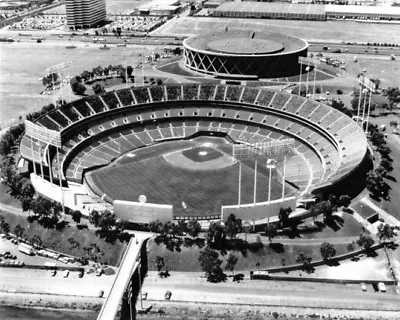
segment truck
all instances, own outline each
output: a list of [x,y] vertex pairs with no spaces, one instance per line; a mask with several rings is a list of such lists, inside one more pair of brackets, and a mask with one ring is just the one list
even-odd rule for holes
[[33,247],[29,245],[24,243],[20,243],[18,246],[18,249],[19,251],[28,255],[33,255],[34,251]]

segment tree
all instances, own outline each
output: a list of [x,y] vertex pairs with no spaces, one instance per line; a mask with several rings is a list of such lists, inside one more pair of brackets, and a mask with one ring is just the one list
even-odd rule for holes
[[380,162],[380,166],[388,172],[394,171],[393,170],[392,162],[386,158],[382,158]]
[[366,185],[367,189],[368,190],[371,197],[372,198],[378,201],[382,199],[389,201],[390,199],[389,192],[391,188],[384,179],[384,175],[378,170],[372,171],[372,170],[367,173],[366,181]]
[[96,243],[92,243],[89,247],[84,247],[83,250],[85,251],[87,259],[96,262],[100,262],[102,257],[104,254],[104,253]]
[[375,146],[377,147],[381,146],[386,145],[386,140],[384,134],[378,130],[376,130],[371,134],[370,139],[371,143]]
[[81,211],[77,210],[75,210],[71,213],[73,221],[77,222],[75,223],[80,223],[82,216],[82,215]]
[[30,240],[31,245],[35,247],[40,248],[42,245],[42,241],[40,237],[41,236],[39,236],[35,234]]
[[132,76],[133,68],[131,65],[129,65],[126,67],[126,71],[129,78]]
[[89,222],[95,226],[96,227],[100,226],[99,225],[100,217],[100,213],[96,210],[94,210],[90,212],[89,217]]
[[200,252],[199,259],[200,264],[207,277],[207,281],[215,283],[226,281],[226,276],[223,272],[221,268],[222,261],[219,258],[218,252],[214,250],[207,246],[204,250]]
[[94,94],[98,95],[99,94],[105,93],[105,91],[104,87],[100,84],[94,84],[96,85],[92,86],[92,88],[94,92]]
[[307,256],[302,252],[301,251],[296,259],[296,261],[297,263],[302,264],[302,270],[308,273],[312,273],[314,270],[314,269],[311,265],[312,257],[309,257]]
[[342,195],[339,197],[338,204],[340,206],[342,206],[346,208],[350,205],[351,201],[351,197],[347,195]]
[[272,238],[274,238],[277,234],[277,226],[274,224],[270,223],[268,224],[267,224],[264,231],[265,231],[266,237],[267,235],[270,243],[271,243]]
[[292,211],[293,210],[289,207],[285,209],[284,208],[280,208],[278,216],[280,224],[280,228],[283,228],[288,226],[290,221],[289,218],[289,216]]
[[208,230],[206,234],[206,239],[209,245],[214,245],[217,247],[222,247],[225,241],[226,237],[225,229],[222,227],[220,223],[216,222],[211,222]]
[[396,104],[400,103],[400,91],[398,87],[396,88],[388,88],[387,93],[387,97],[390,102],[391,107],[392,106]]
[[320,250],[321,256],[322,256],[323,260],[328,260],[332,258],[336,255],[336,251],[334,247],[334,246],[330,243],[325,242],[321,244]]
[[5,234],[6,234],[7,236],[10,231],[10,226],[6,221],[5,223],[5,219],[4,216],[0,215],[0,231]]
[[160,272],[163,267],[165,266],[164,262],[164,258],[161,256],[157,255],[154,262],[155,262],[156,266],[158,272]]
[[190,236],[195,237],[197,237],[201,230],[201,226],[199,222],[197,220],[193,219],[192,219],[188,222],[187,227],[187,229]]
[[377,235],[380,240],[384,242],[385,241],[390,240],[394,237],[397,236],[396,229],[396,227],[390,225],[386,223],[386,224],[381,223],[377,228]]
[[17,224],[14,228],[14,232],[17,237],[18,238],[22,238],[23,234],[24,234],[25,230],[20,224]]
[[359,247],[363,247],[366,251],[370,250],[374,242],[373,238],[368,235],[364,234],[360,234],[359,239],[357,239],[356,243],[357,243]]
[[242,232],[242,223],[241,219],[236,219],[235,215],[234,214],[230,214],[225,222],[225,231],[227,236],[231,239],[235,238],[238,233]]
[[232,275],[234,275],[234,270],[236,263],[237,265],[238,259],[234,254],[230,253],[226,261],[225,271],[226,270],[232,272]]
[[79,241],[78,243],[74,238],[71,237],[70,239],[69,237],[67,241],[70,243],[71,247],[71,249],[75,249],[80,247]]
[[42,227],[48,228],[52,228],[56,227],[59,222],[60,216],[61,218],[62,207],[60,203],[53,201],[51,201],[41,196],[37,197],[38,198],[32,200],[31,204],[32,210],[35,214],[35,218]]
[[182,49],[179,47],[175,47],[177,48],[173,49],[173,54],[176,55],[180,55],[182,53]]
[[86,70],[85,70],[81,73],[80,77],[84,80],[82,81],[86,81],[84,82],[88,81],[91,77],[91,72],[90,72]]
[[82,78],[77,76],[71,78],[70,83],[71,88],[74,94],[79,95],[84,95],[86,89],[85,85],[82,84]]
[[162,233],[163,231],[163,225],[161,221],[158,220],[150,222],[148,228],[149,226],[149,231],[155,233]]
[[387,145],[381,144],[383,145],[378,145],[377,147],[377,151],[380,153],[382,157],[388,159],[390,162],[390,156],[391,150]]

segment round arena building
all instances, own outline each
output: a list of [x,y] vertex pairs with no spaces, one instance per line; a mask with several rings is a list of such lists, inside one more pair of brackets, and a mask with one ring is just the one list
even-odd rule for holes
[[250,31],[226,31],[222,32],[192,36],[184,40],[183,44],[184,48],[184,63],[186,67],[194,71],[222,78],[273,78],[291,76],[297,74],[299,70],[298,59],[300,56],[307,57],[308,43],[301,39],[274,33],[265,33]]

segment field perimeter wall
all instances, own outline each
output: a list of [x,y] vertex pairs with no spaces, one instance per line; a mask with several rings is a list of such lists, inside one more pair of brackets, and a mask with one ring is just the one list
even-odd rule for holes
[[158,220],[162,222],[168,222],[173,220],[173,205],[166,205],[146,203],[135,202],[131,201],[115,200],[113,203],[113,207],[115,215],[117,219],[123,219],[127,220],[131,222],[140,223],[149,223],[153,221]]
[[264,219],[268,217],[278,216],[280,209],[290,207],[293,211],[296,207],[296,197],[291,197],[283,199],[273,200],[268,204],[268,202],[260,202],[255,204],[245,204],[238,206],[239,205],[222,206],[221,210],[222,220],[225,221],[230,214],[234,214],[236,218],[239,218],[246,221],[253,220],[257,220]]

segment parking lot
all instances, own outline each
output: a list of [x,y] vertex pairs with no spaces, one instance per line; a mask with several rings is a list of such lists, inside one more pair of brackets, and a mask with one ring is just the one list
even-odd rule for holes
[[75,263],[66,263],[61,260],[57,260],[37,255],[28,255],[23,253],[18,250],[18,244],[15,240],[3,238],[1,236],[0,241],[0,254],[5,254],[3,253],[9,252],[12,257],[11,259],[5,259],[4,257],[0,257],[1,261],[20,261],[25,263],[23,264],[36,265],[43,265],[47,262],[48,263],[56,263],[57,266],[80,266]]

